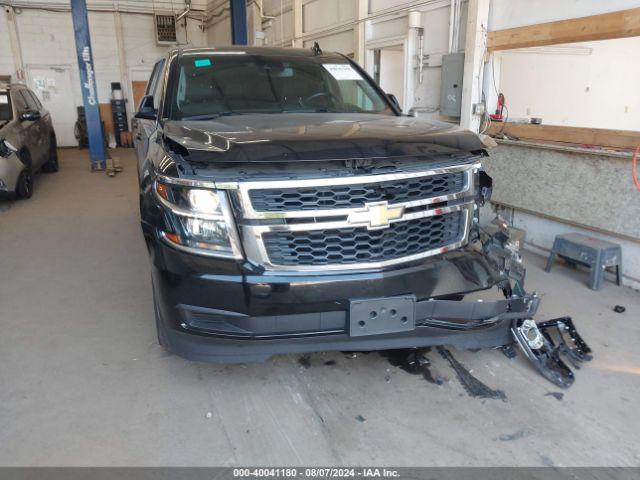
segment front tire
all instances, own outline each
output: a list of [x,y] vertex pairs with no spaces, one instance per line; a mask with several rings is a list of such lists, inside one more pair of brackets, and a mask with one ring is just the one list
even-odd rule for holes
[[157,335],[158,342],[161,347],[170,354],[170,349],[166,338],[166,334],[164,325],[160,316],[159,310],[155,296],[155,290],[154,288],[153,296],[153,300],[155,319]]
[[18,179],[16,187],[16,194],[17,198],[22,199],[27,199],[32,197],[33,191],[33,178],[29,167],[26,167],[21,173]]
[[43,166],[41,171],[49,173],[57,172],[59,169],[58,155],[57,148],[57,143],[55,135],[52,135],[50,140],[49,153],[49,158],[47,162]]

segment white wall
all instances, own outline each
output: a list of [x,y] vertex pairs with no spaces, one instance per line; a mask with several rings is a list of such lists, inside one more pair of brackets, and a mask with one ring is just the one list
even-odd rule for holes
[[630,61],[633,51],[640,57],[640,37],[627,38],[532,49],[506,51],[501,54],[499,89],[504,93],[511,118],[529,117],[541,117],[546,124],[582,127],[636,130],[640,129],[640,91],[637,87],[640,76],[640,62]]
[[640,0],[491,0],[491,6],[488,26],[491,31],[562,20],[595,15],[622,10],[640,7]]
[[[493,69],[496,77],[496,90],[504,91],[511,117],[540,116],[546,124],[561,124],[590,127],[630,129],[638,130],[640,102],[636,86],[639,70],[632,63],[640,51],[638,37],[629,39],[539,48],[543,53],[504,52],[495,56],[493,68],[491,62],[486,65],[483,87],[489,111],[493,113],[496,98],[492,76]],[[492,0],[488,26],[491,31],[587,16],[640,7],[640,0]],[[612,235],[595,232],[533,214],[516,211],[511,213],[514,225],[527,231],[526,248],[546,256],[556,235],[571,232],[578,232],[621,244],[623,253],[625,284],[640,289],[640,244]],[[603,197],[620,195],[619,189],[608,187],[602,191]],[[486,208],[483,213],[485,222],[492,218]],[[596,164],[592,173],[596,177],[600,171]],[[621,161],[602,158],[602,162]],[[520,158],[513,158],[513,162],[520,162]],[[590,48],[590,54],[584,54]]]
[[261,24],[265,35],[264,41],[264,45],[271,46],[293,46],[294,34],[293,1],[291,0],[263,0],[263,15],[276,18],[267,19]]
[[383,90],[396,96],[400,102],[404,95],[404,53],[401,48],[397,49],[386,48],[381,50],[380,63],[380,85]]
[[[15,17],[21,52],[25,71],[35,67],[68,66],[72,76],[71,88],[66,94],[69,104],[76,106],[82,105],[72,20],[67,1],[65,5],[49,0],[55,11],[29,8],[17,8]],[[105,2],[89,2],[89,21],[95,68],[98,98],[101,104],[110,100],[110,82],[122,82],[116,39],[114,13],[105,7]],[[121,13],[127,73],[130,80],[147,80],[153,63],[166,52],[168,47],[156,45],[153,15],[149,13]],[[0,75],[11,75],[15,79],[16,69],[11,52],[6,11],[3,7],[0,11]],[[177,33],[179,42],[191,45],[206,45],[206,36],[199,27],[200,21],[195,17],[189,19],[186,32],[182,24],[178,26]],[[143,0],[139,2],[120,2],[121,9],[126,10],[128,6],[137,11],[151,12],[152,1]],[[136,109],[130,94],[127,110],[130,115]],[[170,2],[157,1],[156,5],[167,8]],[[174,1],[176,11],[183,9],[179,2]],[[91,9],[98,4],[102,6],[102,10]],[[51,111],[54,121],[57,112]]]
[[[393,45],[404,44],[408,52],[402,59],[404,85],[400,88],[393,86],[395,92],[402,91],[405,95],[397,95],[402,105],[407,109],[412,106],[419,108],[423,116],[439,118],[441,59],[442,54],[448,53],[450,9],[450,0],[368,0],[368,11],[363,21],[365,28],[365,58],[357,60],[369,73],[373,74],[373,49]],[[302,34],[295,38],[293,0],[263,0],[263,15],[271,18],[263,18],[261,23],[265,40],[259,43],[269,46],[291,46],[295,43],[309,49],[316,40],[324,51],[334,51],[356,58],[358,48],[356,32],[358,0],[302,0]],[[210,45],[226,45],[231,43],[231,33],[229,27],[229,13],[220,0],[213,0],[208,7],[217,15],[208,23],[207,38]],[[431,55],[432,61],[424,70],[422,84],[418,80],[417,61],[413,55],[417,54],[417,43],[409,38],[416,33],[409,31],[407,17],[409,10],[422,11],[422,23],[424,30],[424,53]],[[464,46],[467,4],[466,0],[462,5],[461,29],[459,45]]]

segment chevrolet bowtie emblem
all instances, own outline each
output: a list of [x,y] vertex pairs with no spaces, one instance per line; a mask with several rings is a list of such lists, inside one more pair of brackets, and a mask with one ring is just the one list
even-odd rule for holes
[[364,225],[370,230],[388,228],[391,221],[401,218],[404,212],[404,206],[390,207],[386,201],[381,202],[365,203],[364,208],[353,211],[348,217],[348,223],[354,225]]

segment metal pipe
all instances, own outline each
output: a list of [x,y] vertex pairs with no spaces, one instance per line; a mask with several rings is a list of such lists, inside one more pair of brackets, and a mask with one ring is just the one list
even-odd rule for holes
[[[412,30],[417,34],[419,43],[418,48],[418,57],[419,83],[421,84],[423,80],[424,46],[424,30],[422,26],[422,15],[420,11],[410,11],[408,15],[408,21],[410,29]],[[411,58],[411,63],[413,68],[413,58]]]
[[419,65],[419,83],[422,84],[423,80],[424,58],[424,32],[422,28],[418,30],[419,34],[419,59],[418,57]]
[[453,48],[453,53],[459,51],[460,22],[461,20],[461,0],[455,0],[454,24]]
[[190,12],[191,8],[191,0],[185,0],[185,5],[186,7],[184,11],[179,14],[176,18],[176,24],[185,17]]
[[449,53],[453,53],[453,38],[454,34],[455,16],[455,1],[457,0],[451,0],[450,11],[449,37]]

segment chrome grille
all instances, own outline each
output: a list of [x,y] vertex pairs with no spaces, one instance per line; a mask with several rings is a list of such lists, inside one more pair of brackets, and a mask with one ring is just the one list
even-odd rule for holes
[[461,247],[467,243],[475,202],[475,175],[480,164],[474,163],[427,170],[326,178],[248,181],[238,183],[234,192],[238,209],[237,222],[247,260],[272,272],[290,274],[318,271],[372,269],[413,261]]
[[443,215],[438,215],[392,224],[387,229],[369,230],[363,227],[291,232],[268,232],[262,237],[270,260],[273,264],[294,266],[299,265],[343,265],[386,261],[404,257],[450,245],[461,238],[463,225],[463,212],[459,211]]
[[294,211],[303,211],[323,209],[362,207],[365,203],[381,201],[389,201],[395,204],[413,201],[435,196],[447,195],[459,192],[463,189],[465,176],[464,172],[452,172],[442,174],[408,179],[392,180],[378,183],[316,186],[303,188],[277,188],[254,190],[250,191],[250,197],[253,208],[258,211],[271,212]]

